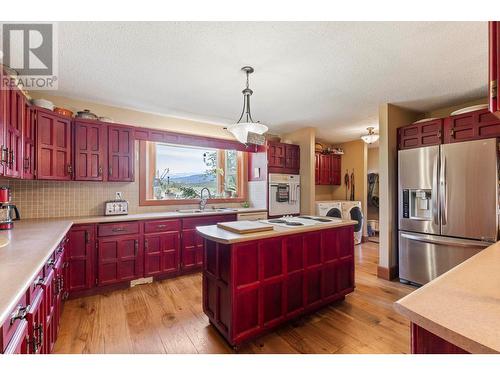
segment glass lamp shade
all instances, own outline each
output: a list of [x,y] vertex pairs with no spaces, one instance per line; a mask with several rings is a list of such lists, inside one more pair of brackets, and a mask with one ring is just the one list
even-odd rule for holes
[[379,135],[377,134],[368,134],[370,135],[365,135],[360,138],[366,143],[369,144],[371,144],[375,142],[379,139]]
[[256,133],[261,135],[268,131],[268,127],[264,125],[259,123],[247,122],[241,122],[228,126],[228,129],[239,142],[243,143],[247,143],[248,132]]

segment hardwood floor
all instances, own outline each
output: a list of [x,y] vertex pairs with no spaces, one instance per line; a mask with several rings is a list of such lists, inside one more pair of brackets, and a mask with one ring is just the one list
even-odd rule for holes
[[[63,312],[59,337],[55,346],[55,353],[233,353],[232,349],[209,323],[202,310],[201,299],[201,274],[194,274],[105,294],[71,300],[66,302]],[[369,242],[356,247],[356,290],[343,301],[324,308],[315,313],[285,325],[273,332],[246,344],[239,348],[238,353],[404,353],[409,352],[409,322],[394,310],[393,302],[414,290],[411,286],[376,278],[378,258],[378,244]]]

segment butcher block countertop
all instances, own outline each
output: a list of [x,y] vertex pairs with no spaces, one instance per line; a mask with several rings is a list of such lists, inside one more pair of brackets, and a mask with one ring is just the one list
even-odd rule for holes
[[500,353],[500,242],[497,242],[461,264],[405,297],[395,303],[396,309],[416,324],[449,342],[471,353]]
[[54,251],[69,229],[71,228],[72,222],[68,220],[42,221],[24,220],[26,221],[16,221],[13,230],[4,231],[0,232],[0,238],[9,242],[0,249],[0,324],[5,321],[9,313],[37,275],[39,271],[47,261],[52,252]]
[[0,325],[4,322],[8,315],[19,299],[29,286],[57,246],[69,230],[73,224],[82,224],[116,222],[141,220],[172,219],[243,213],[260,212],[266,211],[265,209],[249,208],[238,208],[230,210],[222,210],[199,212],[183,212],[171,211],[150,213],[134,214],[119,216],[100,216],[21,220],[14,223],[14,229],[0,232]]
[[333,228],[358,224],[356,221],[339,219],[331,222],[308,226],[296,226],[287,228],[282,226],[273,225],[273,230],[246,234],[239,234],[220,228],[216,225],[202,226],[196,228],[199,234],[206,239],[220,243],[226,244],[230,244],[243,242],[280,236],[296,234]]

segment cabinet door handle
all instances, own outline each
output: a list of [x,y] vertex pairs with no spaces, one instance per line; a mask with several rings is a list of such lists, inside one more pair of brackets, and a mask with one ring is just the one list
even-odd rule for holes
[[9,156],[8,157],[9,161],[8,159],[9,168],[12,169],[13,169],[15,160],[14,159],[14,151],[9,151],[8,154]]
[[67,173],[70,175],[72,175],[73,171],[72,166],[73,165],[69,164],[67,166]]
[[84,234],[85,238],[85,243],[88,244],[89,242],[89,232],[87,231],[85,231],[85,236]]
[[3,144],[0,149],[0,163],[3,164],[7,162],[8,150],[8,148],[5,148]]
[[166,226],[165,224],[161,224],[156,227],[160,229],[167,227]]
[[23,307],[22,305],[18,305],[18,306],[15,312],[12,313],[10,320],[10,325],[13,325],[16,319],[17,320],[22,320],[26,319],[27,314],[30,306],[28,305]]
[[25,172],[27,170],[29,170],[30,166],[30,158],[26,157],[24,160],[24,168]]
[[450,135],[453,139],[455,135],[455,130],[456,129],[452,128],[450,130]]
[[135,257],[137,257],[138,253],[138,240],[136,240],[134,241],[135,253]]
[[125,229],[121,227],[117,227],[119,228],[112,228],[112,232],[121,232],[125,231]]
[[99,166],[98,171],[98,176],[102,176],[103,172],[103,170],[102,166]]
[[144,243],[144,247],[146,251],[148,248],[148,240],[146,239]]
[[113,172],[112,173],[113,170],[111,166],[109,166],[108,171],[108,175],[111,176],[112,176]]

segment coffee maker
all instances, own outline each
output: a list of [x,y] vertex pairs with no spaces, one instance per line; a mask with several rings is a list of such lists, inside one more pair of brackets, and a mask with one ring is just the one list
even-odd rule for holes
[[1,186],[0,189],[0,230],[7,230],[13,228],[13,221],[20,219],[19,211],[15,205],[11,203],[11,192],[9,187],[5,186]]

